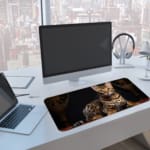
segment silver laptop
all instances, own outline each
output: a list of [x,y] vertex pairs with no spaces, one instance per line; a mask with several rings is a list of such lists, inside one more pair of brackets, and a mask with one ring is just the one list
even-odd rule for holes
[[47,111],[45,107],[41,105],[32,105],[20,104],[17,99],[6,78],[3,73],[0,73],[0,131],[11,132],[23,134],[31,134],[33,130],[44,116],[45,115]]

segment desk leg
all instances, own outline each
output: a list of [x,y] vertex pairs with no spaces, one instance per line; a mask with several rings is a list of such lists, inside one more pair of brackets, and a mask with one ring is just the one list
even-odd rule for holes
[[150,149],[150,130],[145,132],[144,132],[134,137],[133,138],[138,142],[145,147],[145,148]]
[[148,131],[143,133],[143,135],[150,149],[150,130]]

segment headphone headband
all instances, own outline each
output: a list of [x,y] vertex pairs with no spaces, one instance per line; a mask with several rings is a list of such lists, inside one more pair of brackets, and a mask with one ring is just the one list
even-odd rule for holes
[[134,52],[135,47],[135,43],[134,39],[130,34],[126,33],[120,33],[122,34],[118,34],[113,40],[112,45],[112,51],[116,40],[121,36],[128,36],[132,41],[132,47]]

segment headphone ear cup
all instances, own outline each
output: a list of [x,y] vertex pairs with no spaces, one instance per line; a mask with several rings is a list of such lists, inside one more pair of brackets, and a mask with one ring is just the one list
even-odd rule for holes
[[132,52],[128,52],[125,54],[125,58],[129,59],[132,55]]
[[118,59],[120,59],[120,57],[119,53],[115,51],[114,53],[113,51],[114,56]]

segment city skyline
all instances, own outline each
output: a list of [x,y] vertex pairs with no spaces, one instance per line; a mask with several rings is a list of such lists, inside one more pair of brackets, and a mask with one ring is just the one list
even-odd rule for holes
[[[150,40],[150,2],[147,0],[138,1],[134,0],[75,0],[77,1],[69,0],[50,0],[50,7],[47,13],[50,13],[50,24],[61,24],[72,23],[87,22],[108,21],[112,21],[113,29],[113,37],[120,33],[125,32],[130,33],[134,38],[136,42],[136,49],[140,50],[143,41]],[[38,28],[41,23],[40,2],[39,0],[0,0],[0,12],[1,16],[0,21],[0,53],[1,57],[0,64],[0,70],[5,70],[21,68],[31,66],[35,66],[40,65],[40,54],[39,41]]]

